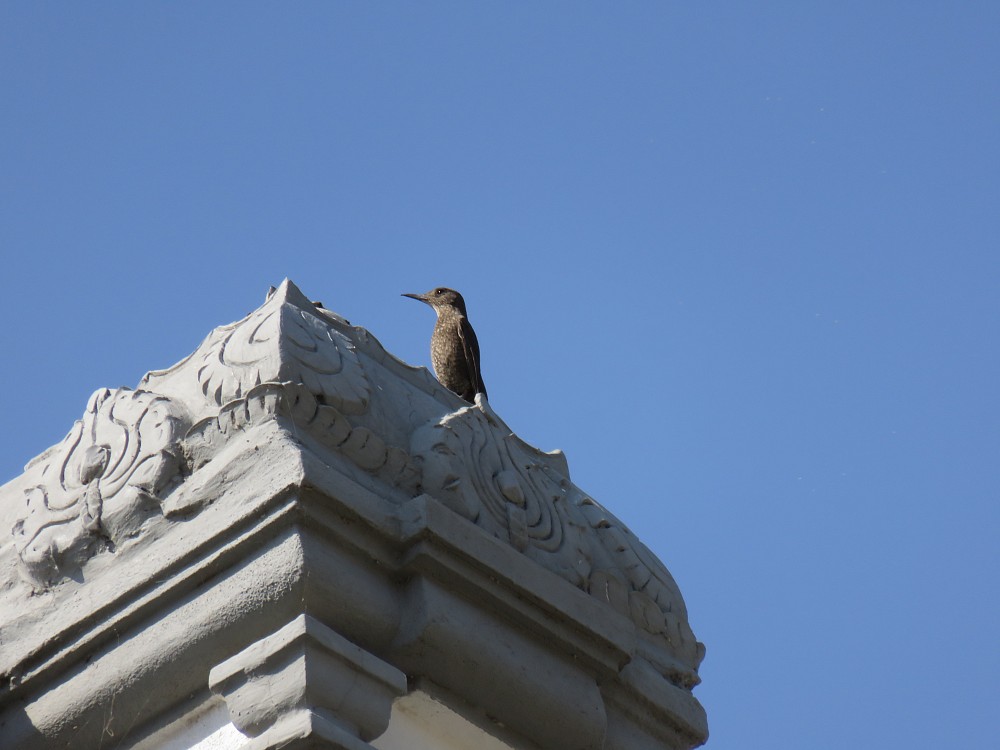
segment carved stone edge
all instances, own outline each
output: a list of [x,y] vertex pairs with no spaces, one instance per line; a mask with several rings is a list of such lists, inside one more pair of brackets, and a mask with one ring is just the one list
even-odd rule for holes
[[[290,419],[292,432],[309,436],[379,480],[411,496],[421,491],[434,492],[421,486],[423,456],[389,444],[377,432],[372,421],[361,425],[322,399],[302,383],[275,380],[258,384],[192,426],[183,440],[179,452],[183,456],[185,472],[201,468],[223,450],[231,438],[268,419]],[[580,585],[654,634],[661,633],[676,650],[685,649],[696,668],[703,654],[703,646],[695,640],[687,624],[686,613],[680,593],[665,567],[661,569],[667,586],[647,586],[648,580],[657,585],[656,567],[643,564],[649,553],[622,524],[589,498],[579,509],[593,529],[591,536],[613,553],[615,565],[594,569]],[[512,471],[506,470],[493,475],[503,495],[499,505],[508,512],[507,523],[512,545],[525,552],[527,538],[514,532],[524,527],[524,489],[511,479]],[[189,493],[173,493],[162,501],[149,499],[148,506],[160,505],[164,516],[171,519],[201,511],[206,502]],[[543,453],[511,434],[505,438],[536,462],[550,468],[569,482],[565,456]],[[307,313],[327,319],[331,326],[345,326],[343,319],[318,312],[293,284],[286,281],[274,304],[284,300]],[[697,683],[697,673],[690,673],[688,688]],[[675,678],[683,678],[683,670],[674,672]],[[497,427],[495,414],[487,419]],[[475,411],[467,406],[456,413]],[[363,329],[350,329],[359,336]],[[244,321],[219,330],[241,325]]]
[[[15,627],[26,628],[16,621],[4,622],[6,648],[21,650],[13,667],[5,659],[6,671],[0,674],[0,709],[71,667],[82,655],[97,649],[155,609],[162,609],[186,595],[203,580],[260,545],[259,536],[287,522],[284,518],[295,511],[295,491],[302,486],[304,470],[298,458],[300,450],[279,430],[270,460],[257,461],[246,475],[247,483],[235,484],[226,481],[227,465],[238,465],[243,456],[257,458],[263,456],[252,444],[229,456],[228,462],[203,473],[180,493],[212,498],[208,508],[196,524],[174,523],[157,530],[156,539],[147,545],[133,547],[123,552],[120,563],[128,566],[129,576],[95,575],[84,587],[55,588],[37,597],[39,604],[46,604],[41,613],[59,607],[70,614],[56,619],[46,617],[26,629],[25,637],[14,639]],[[272,433],[266,425],[256,438],[266,442]]]
[[[109,738],[115,738],[115,746],[140,735],[142,726],[178,703],[207,689],[209,665],[235,651],[234,647],[264,636],[300,612],[303,584],[302,545],[294,533],[287,532],[288,512],[266,521],[267,527],[253,530],[256,545],[250,550],[239,539],[240,550],[229,547],[208,563],[209,569],[195,570],[183,577],[196,588],[164,608],[151,608],[129,627],[118,622],[107,628],[113,640],[101,642],[91,639],[59,655],[60,669],[17,700],[0,702],[0,745],[11,750],[51,750],[68,747],[109,747]],[[211,579],[209,587],[197,585]]]
[[[195,525],[209,535],[186,544],[222,544],[210,569],[221,572],[274,541],[276,532],[304,551],[296,583],[264,610],[254,609],[224,627],[238,647],[212,646],[214,659],[226,657],[308,609],[309,613],[396,668],[425,677],[486,707],[488,714],[510,727],[525,727],[524,736],[552,747],[554,723],[579,720],[577,747],[617,750],[632,746],[607,744],[603,738],[621,716],[634,723],[621,707],[648,701],[657,707],[651,732],[674,737],[667,746],[687,747],[699,737],[696,699],[672,686],[658,667],[633,678],[631,665],[641,660],[642,637],[630,621],[426,496],[401,508],[366,489],[352,477],[291,442],[281,429],[283,447],[297,450],[296,487],[278,504],[259,495],[260,484],[247,475],[239,486],[258,490],[252,503],[241,493],[224,495]],[[76,695],[82,710],[95,711],[89,694],[134,694],[135,676],[161,658],[148,640],[156,635],[144,629],[142,659],[123,641],[117,674],[96,663],[59,690],[64,695]],[[292,708],[259,736],[262,748],[274,737],[306,744],[336,724],[329,717]],[[475,689],[465,693],[434,657],[459,647],[479,672]],[[176,594],[151,591],[143,603],[129,606],[131,614],[107,625],[118,633],[176,602]],[[260,520],[233,547],[225,532],[235,511]],[[118,645],[87,638],[78,644],[90,651]],[[238,607],[252,589],[242,588],[227,594]],[[193,583],[206,579],[206,573],[186,569],[182,575]],[[449,624],[455,604],[470,617]],[[553,690],[551,674],[560,674],[567,691]],[[179,648],[206,653],[198,638]],[[506,668],[507,680],[494,680],[493,673]],[[258,454],[254,465],[265,467],[270,461]],[[359,750],[364,744],[326,745]],[[194,549],[173,553],[189,560]],[[15,748],[58,746],[20,743]],[[196,689],[186,682],[171,691]],[[35,679],[32,694],[46,687]],[[478,652],[484,642],[499,646]],[[155,543],[175,547],[168,537]],[[183,657],[179,651],[170,657],[173,664]],[[78,649],[74,662],[88,655]],[[208,664],[201,684],[207,688]],[[496,693],[494,682],[507,692]]]
[[[420,483],[420,469],[408,452],[399,447],[388,444],[366,426],[353,426],[350,420],[333,406],[323,404],[303,385],[292,382],[267,382],[254,387],[244,397],[225,404],[216,415],[202,419],[191,427],[183,441],[185,457],[194,472],[213,460],[233,436],[268,421],[283,418],[287,419],[326,448],[340,453],[361,469],[384,480],[391,486],[397,486],[412,493]],[[168,499],[164,506],[165,514],[169,516],[193,510],[191,505]]]
[[[524,703],[547,704],[552,714],[566,718],[590,704],[590,708],[572,719],[575,747],[601,747],[605,750],[649,750],[664,747],[694,747],[704,743],[708,733],[704,709],[690,691],[696,680],[690,669],[661,648],[628,617],[610,609],[550,571],[542,569],[505,544],[484,534],[478,527],[452,513],[432,497],[423,496],[410,502],[411,518],[402,531],[410,543],[402,567],[419,574],[421,605],[411,611],[419,615],[428,610],[459,611],[462,605],[453,599],[455,594],[515,625],[515,631],[503,634],[504,641],[512,644],[527,633],[532,637],[519,648],[527,654],[535,643],[544,643],[548,652],[533,656],[537,668],[551,675],[563,674],[558,691],[565,705],[560,705],[540,688],[534,693],[526,670],[518,690],[535,697]],[[396,640],[406,671],[426,675],[448,689],[460,690],[468,675],[456,679],[434,663],[446,658],[447,647],[477,650],[475,633],[448,627],[457,616],[420,624],[405,614],[403,630]],[[572,676],[575,668],[582,668],[601,694],[597,698]],[[624,739],[617,736],[622,717],[631,732],[639,728],[642,742],[633,734]],[[543,720],[535,720],[533,740],[547,731]],[[416,648],[419,653],[414,663],[407,663],[406,648]],[[438,655],[422,653],[436,642],[442,651]],[[533,720],[531,710],[520,715],[521,724]],[[565,662],[550,662],[551,655],[559,655]],[[497,669],[502,672],[504,661],[496,659]],[[482,535],[478,541],[468,540],[468,536]],[[562,740],[549,736],[548,744]],[[595,745],[598,734],[606,739]],[[476,549],[475,558],[467,552]]]
[[406,678],[402,672],[361,648],[309,615],[302,614],[276,632],[254,643],[211,670],[209,680],[211,691],[224,697],[233,723],[243,733],[256,738],[249,746],[255,750],[266,750],[309,742],[308,746],[344,750],[358,750],[372,747],[365,742],[382,734],[388,726],[393,700],[406,693]]
[[[650,692],[648,700],[664,706],[660,714],[671,716],[681,735],[690,737],[694,744],[702,744],[706,735],[704,710],[690,690],[698,682],[697,673],[637,626],[634,621],[527,558],[506,543],[491,536],[432,497],[422,494],[397,511],[401,524],[394,544],[400,552],[394,567],[410,578],[429,580],[515,626],[518,633],[525,634],[586,671],[603,687],[608,685],[606,699],[639,700],[639,682],[625,675],[636,674],[633,664],[642,664],[642,677],[662,689]],[[304,464],[309,485],[363,523],[343,525],[327,519],[320,524],[329,535],[340,536],[347,527],[356,538],[358,525],[377,528],[385,522],[375,504],[351,503],[343,485],[344,477],[333,472],[311,471],[308,459]],[[415,637],[405,635],[407,624],[426,604],[410,602],[401,616],[403,625],[396,637],[397,649]],[[398,664],[410,674],[405,655],[400,654]],[[377,548],[358,551],[378,558]],[[312,505],[327,514],[330,504]],[[443,684],[442,676],[429,675]],[[419,600],[426,592],[415,593]]]
[[490,536],[473,523],[456,515],[434,498],[424,494],[408,503],[406,510],[408,517],[402,529],[405,550],[401,562],[403,569],[438,580],[502,612],[521,627],[536,633],[603,678],[612,678],[630,658],[635,649],[635,627],[629,620],[553,573],[527,558],[504,542]]
[[265,381],[296,380],[307,384],[315,393],[347,413],[362,414],[367,411],[371,394],[368,380],[357,354],[352,327],[338,315],[320,310],[289,280],[285,279],[261,306],[240,320],[213,329],[195,351],[182,361],[166,369],[149,371],[140,381],[141,387],[168,395],[179,395],[201,414],[203,407],[217,408],[227,402],[241,397],[255,385]]
[[[676,744],[678,737],[685,742],[684,747],[696,747],[705,743],[709,735],[706,711],[690,692],[669,682],[645,659],[637,657],[623,669],[618,679],[603,686],[602,690],[609,715],[608,735],[605,750],[652,750]],[[629,726],[629,732],[619,732],[621,726]],[[615,721],[618,717],[624,718],[625,722]]]
[[75,422],[65,438],[27,465],[25,474],[12,482],[23,491],[24,501],[11,529],[20,577],[36,594],[77,575],[80,569],[105,550],[112,550],[140,535],[146,523],[159,514],[163,494],[177,484],[184,467],[180,455],[180,434],[190,422],[182,405],[160,394],[123,387],[115,389],[99,388],[91,396],[82,417]]

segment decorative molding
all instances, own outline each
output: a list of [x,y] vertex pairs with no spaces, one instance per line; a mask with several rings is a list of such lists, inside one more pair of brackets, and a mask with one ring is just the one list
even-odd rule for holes
[[[326,447],[340,452],[362,469],[411,492],[415,491],[420,481],[420,469],[405,450],[388,444],[366,426],[352,426],[349,418],[332,406],[324,405],[304,384],[268,382],[255,386],[244,397],[225,404],[215,416],[205,418],[193,425],[183,439],[183,452],[193,472],[211,461],[235,434],[274,419],[285,418]],[[181,510],[188,511],[192,507],[186,504],[183,508],[169,506],[168,515]]]
[[[629,618],[695,671],[705,652],[689,629],[682,597],[669,572],[620,521],[571,482],[563,454],[541,452],[516,437],[485,403],[452,410],[421,414],[398,386],[373,388],[359,352],[373,350],[373,368],[383,367],[387,355],[368,333],[313,303],[287,280],[258,309],[239,322],[215,329],[193,355],[169,369],[148,374],[141,383],[163,394],[135,391],[141,402],[156,402],[161,409],[178,402],[197,419],[179,442],[180,406],[171,413],[170,430],[157,463],[149,464],[115,505],[105,502],[121,490],[122,474],[112,450],[129,450],[127,436],[116,449],[90,426],[90,443],[70,435],[61,447],[40,461],[42,480],[26,488],[27,508],[13,528],[23,572],[32,585],[40,588],[72,573],[97,551],[137,532],[146,518],[161,507],[157,494],[183,463],[194,473],[211,461],[233,436],[269,420],[288,419],[295,434],[304,434],[411,497],[425,491],[454,511]],[[197,511],[210,499],[182,493],[161,503],[168,519]],[[116,420],[97,414],[111,391],[91,403],[91,422],[105,421],[127,431],[129,421],[143,418],[131,412]],[[392,383],[421,372],[394,369]],[[409,440],[408,450],[392,444],[387,433]],[[697,677],[673,675],[671,679],[687,683]],[[371,410],[373,393],[379,397],[376,409]]]
[[178,473],[182,465],[178,441],[187,421],[182,411],[164,396],[122,388],[114,390],[102,389],[93,394],[83,418],[77,421],[65,439],[41,461],[29,468],[30,484],[24,491],[25,505],[12,530],[22,575],[36,588],[43,588],[61,578],[70,576],[103,547],[111,549],[139,532],[145,520],[159,511],[160,493]]
[[358,415],[367,412],[371,395],[371,388],[345,321],[337,316],[321,312],[287,279],[260,307],[241,321],[215,329],[193,355],[168,370],[149,372],[142,380],[141,386],[157,391],[160,383],[179,373],[187,378],[193,374],[199,392],[208,404],[219,407],[245,396],[251,389],[266,382],[298,382],[326,403],[346,414]]
[[688,688],[698,680],[695,671],[705,652],[691,632],[680,592],[668,570],[623,523],[569,480],[562,454],[545,454],[503,430],[490,413],[475,405],[455,411],[414,431],[410,451],[421,463],[423,490],[456,512],[519,550],[523,554],[632,619],[642,630],[661,640],[691,669],[668,675]]
[[[140,390],[98,390],[66,439],[29,463],[24,474],[0,488],[0,530],[13,529],[0,548],[0,745],[23,750],[97,741],[108,726],[124,734],[205,687],[210,665],[246,648],[212,671],[212,683],[256,748],[315,747],[366,750],[404,684],[397,668],[473,702],[491,722],[504,724],[539,746],[642,750],[662,746],[693,747],[707,737],[703,710],[691,694],[705,650],[692,634],[681,594],[667,569],[622,522],[573,483],[563,454],[542,452],[519,439],[483,399],[471,407],[439,385],[424,368],[413,368],[390,355],[372,335],[314,304],[288,280],[258,309],[239,322],[216,329],[185,361],[143,377]],[[380,707],[374,719],[336,690],[357,677],[364,700]],[[111,695],[118,714],[94,718]]]
[[354,644],[311,616],[302,614],[276,632],[254,643],[210,671],[209,682],[211,690],[225,699],[232,721],[241,732],[257,739],[247,747],[258,750],[294,747],[340,750],[372,750],[366,742],[380,736],[388,727],[393,700],[406,693],[406,677],[402,672]]
[[623,668],[618,679],[601,687],[609,717],[608,731],[605,743],[605,750],[660,750],[665,747],[695,747],[704,743],[708,737],[707,717],[704,709],[690,691],[665,680],[659,670],[641,657],[634,659]]

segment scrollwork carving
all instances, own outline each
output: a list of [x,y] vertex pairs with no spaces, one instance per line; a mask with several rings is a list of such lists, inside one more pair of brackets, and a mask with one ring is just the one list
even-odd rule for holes
[[[412,437],[411,452],[421,465],[423,490],[473,522],[628,617],[645,632],[664,639],[673,651],[694,669],[702,658],[701,646],[690,631],[681,594],[665,566],[621,522],[567,479],[561,457],[542,453],[497,426],[479,407],[466,407],[418,429]],[[686,671],[670,678],[689,687],[696,674]]]
[[[287,280],[260,308],[236,323],[216,329],[193,356],[193,362],[186,361],[180,365],[194,368],[201,392],[210,403],[219,407],[245,396],[254,388],[266,382],[296,382],[302,384],[325,403],[345,414],[359,415],[367,411],[371,389],[352,339],[338,328],[347,325],[331,315],[323,315]],[[172,370],[147,374],[143,384],[165,378]]]
[[213,459],[233,434],[276,418],[286,418],[326,447],[339,451],[367,472],[378,475],[393,484],[412,490],[419,483],[419,470],[405,450],[387,444],[371,430],[363,426],[353,426],[347,417],[337,409],[321,402],[305,384],[291,382],[266,382],[253,387],[241,398],[225,404],[216,416],[202,419],[190,429],[184,439],[184,452],[192,469],[197,470]]
[[186,424],[183,415],[168,398],[127,388],[95,391],[81,420],[77,421],[67,437],[39,464],[31,468],[38,480],[25,491],[25,510],[12,529],[22,571],[34,586],[43,587],[71,574],[102,547],[114,546],[136,533],[148,517],[158,509],[158,496],[180,469],[179,438]]
[[493,427],[479,407],[467,407],[447,415],[439,421],[426,425],[415,432],[411,442],[411,453],[420,458],[424,490],[456,511],[579,587],[584,587],[591,571],[585,523],[566,502],[571,483],[552,468],[551,464],[557,461]]

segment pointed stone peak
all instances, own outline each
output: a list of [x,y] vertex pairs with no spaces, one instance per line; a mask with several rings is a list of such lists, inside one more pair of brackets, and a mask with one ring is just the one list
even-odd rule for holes
[[287,305],[296,307],[305,313],[311,314],[317,317],[332,320],[340,326],[349,327],[350,322],[338,314],[325,308],[321,302],[309,300],[291,280],[287,278],[276,288],[271,288],[266,296],[264,307],[270,304]]
[[312,310],[315,306],[290,279],[285,278],[273,294],[268,296],[266,303],[272,302],[272,298],[276,299],[278,304],[290,304],[295,305],[304,310]]
[[192,355],[169,369],[147,373],[139,387],[168,395],[184,403],[196,418],[243,397],[253,388],[268,382],[296,382],[346,413],[360,414],[367,410],[370,390],[349,326],[343,318],[320,310],[287,278],[279,287],[268,295],[263,305],[239,321],[215,329]]

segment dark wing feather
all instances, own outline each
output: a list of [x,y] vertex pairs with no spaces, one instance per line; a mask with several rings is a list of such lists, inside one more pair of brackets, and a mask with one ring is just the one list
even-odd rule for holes
[[462,317],[460,322],[459,331],[465,355],[465,361],[468,367],[468,381],[475,386],[476,393],[482,393],[485,397],[487,393],[481,374],[480,363],[480,352],[477,338],[473,328],[466,318]]

